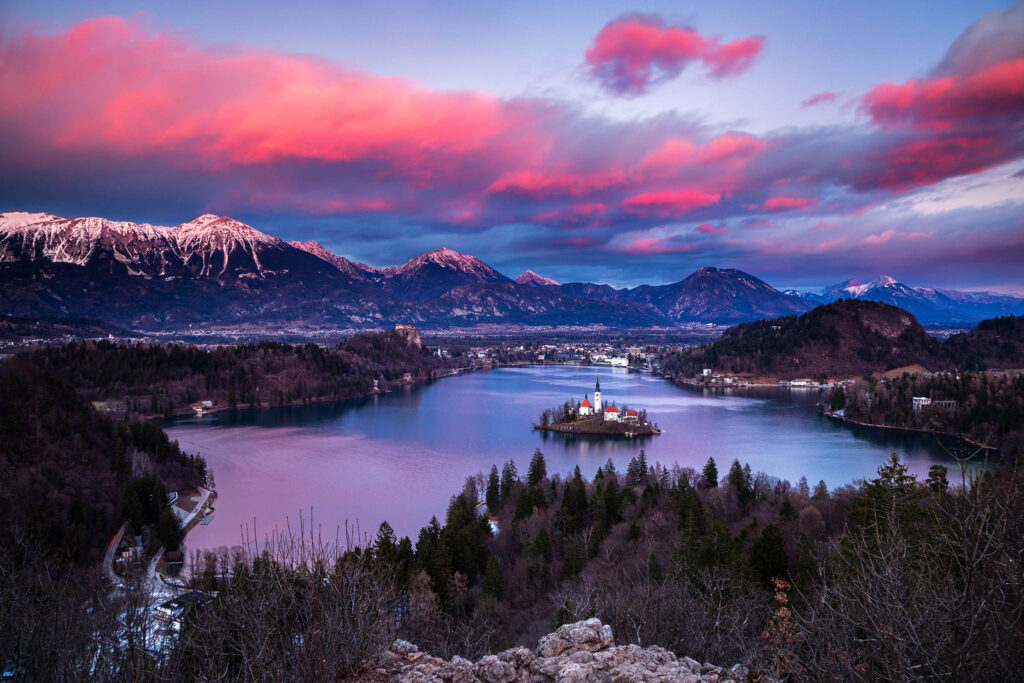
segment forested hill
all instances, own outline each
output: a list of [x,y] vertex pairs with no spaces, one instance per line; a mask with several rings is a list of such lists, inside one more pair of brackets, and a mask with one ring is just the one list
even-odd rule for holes
[[325,349],[314,344],[292,345],[275,342],[207,348],[183,344],[119,344],[111,342],[74,342],[46,347],[22,355],[39,368],[62,375],[91,401],[120,400],[129,412],[152,415],[176,414],[187,410],[192,402],[208,400],[227,407],[254,407],[365,396],[377,379],[383,389],[408,373],[417,380],[443,374],[456,365],[458,359],[441,358],[420,346],[419,337],[404,331],[390,331],[382,333],[357,335],[336,347]]
[[[183,454],[156,423],[124,423],[98,413],[59,375],[43,372],[23,359],[15,358],[0,364],[0,469],[5,479],[0,491],[0,546],[10,549],[38,544],[50,556],[83,565],[98,560],[107,541],[132,511],[135,523],[134,534],[143,534],[147,527],[155,529],[166,508],[166,491],[187,490],[205,482],[205,463],[199,458]],[[162,537],[160,542],[170,547],[176,539]],[[139,506],[124,505],[128,496]],[[167,533],[173,536],[178,530],[173,524]]]
[[931,368],[946,363],[946,356],[940,342],[930,336],[911,314],[896,307],[872,301],[847,299],[818,307],[805,314],[742,324],[728,329],[719,341],[704,347],[675,353],[663,360],[663,371],[669,375],[692,375],[704,368],[782,378],[826,376],[833,377],[859,376],[881,370],[916,364]]
[[704,368],[776,378],[816,377],[846,378],[862,376],[917,364],[933,371],[952,369],[996,369],[1024,367],[1024,319],[1012,316],[984,321],[976,329],[953,336],[945,344],[929,335],[911,314],[897,307],[868,300],[847,299],[818,307],[806,314],[746,323],[728,329],[718,341],[703,347],[673,353],[662,360],[663,373],[669,376],[693,376]]
[[1011,315],[982,321],[972,330],[951,336],[944,344],[956,368],[972,370],[995,369],[1024,369],[1024,316],[1015,316]]

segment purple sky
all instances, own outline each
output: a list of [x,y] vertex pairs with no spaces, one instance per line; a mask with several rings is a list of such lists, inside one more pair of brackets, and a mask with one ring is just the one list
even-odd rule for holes
[[619,286],[676,281],[702,265],[741,268],[780,286],[812,287],[888,273],[910,284],[1023,292],[1024,258],[1024,3],[928,2],[650,3],[644,9],[608,2],[572,3],[214,3],[30,2],[7,0],[0,10],[0,211],[22,210],[176,224],[208,211],[235,217],[285,239],[315,239],[339,254],[375,265],[391,265],[440,245],[475,254],[511,277],[528,268],[563,281],[592,280]]

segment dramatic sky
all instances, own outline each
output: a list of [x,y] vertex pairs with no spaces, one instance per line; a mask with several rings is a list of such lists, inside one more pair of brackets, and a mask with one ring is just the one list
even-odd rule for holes
[[890,274],[910,284],[1024,292],[1024,3],[915,0],[852,3],[742,0],[644,3],[458,2],[136,2],[4,0],[0,4],[0,211],[44,211],[70,217],[89,215],[174,225],[206,212],[230,215],[285,239],[315,239],[341,255],[376,265],[392,265],[440,245],[475,254],[511,277],[528,268],[563,281],[591,280],[619,286],[677,281],[702,265],[742,268],[780,287],[814,288],[842,280]]

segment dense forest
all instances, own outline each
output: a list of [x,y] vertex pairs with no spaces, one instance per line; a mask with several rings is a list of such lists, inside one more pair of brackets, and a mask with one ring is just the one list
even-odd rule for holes
[[442,374],[457,366],[459,359],[441,358],[419,344],[419,339],[396,330],[382,333],[357,335],[327,350],[315,344],[293,345],[275,342],[206,348],[184,344],[120,344],[106,341],[44,346],[22,355],[43,371],[60,375],[91,401],[114,399],[124,401],[129,412],[150,415],[176,414],[187,410],[191,403],[205,399],[227,407],[254,407],[364,396],[379,380],[382,390],[408,373],[417,380]]
[[[564,477],[550,473],[539,450],[522,476],[511,462],[475,477],[451,500],[444,523],[433,518],[414,539],[398,538],[385,522],[369,544],[325,544],[305,526],[251,548],[198,559],[195,588],[218,591],[212,605],[188,617],[179,636],[154,650],[155,633],[144,619],[129,619],[119,648],[100,626],[105,611],[91,612],[92,634],[75,631],[62,647],[64,672],[71,678],[101,663],[109,677],[133,679],[317,680],[359,678],[396,636],[437,655],[474,657],[535,640],[558,625],[594,616],[611,625],[619,643],[656,644],[703,661],[748,663],[752,670],[788,680],[1012,680],[1024,663],[1024,577],[1017,566],[1024,548],[1023,474],[1016,467],[975,478],[934,465],[926,481],[917,481],[895,453],[879,467],[875,478],[829,491],[826,482],[790,484],[735,462],[722,473],[712,457],[701,471],[650,465],[641,451],[622,472],[610,461],[588,482],[576,470]],[[26,613],[25,600],[14,600],[0,616]],[[18,598],[28,589],[8,581],[9,597]],[[73,615],[82,605],[68,601],[55,605]],[[486,502],[493,521],[478,513],[478,497]],[[100,642],[106,657],[91,658]]]
[[[1024,452],[1024,374],[1016,373],[965,372],[930,375],[907,374],[891,379],[858,381],[851,385],[831,389],[825,400],[833,412],[841,409],[846,419],[862,423],[918,429],[939,433],[962,435],[975,442],[1000,449],[1012,459]],[[934,401],[915,412],[913,408],[913,397],[925,397]]]
[[662,372],[667,376],[694,376],[704,368],[730,373],[782,378],[839,378],[860,377],[917,364],[933,371],[959,368],[976,370],[1024,367],[1024,316],[1011,316],[984,321],[973,330],[955,335],[943,343],[930,336],[911,314],[896,307],[872,301],[847,299],[818,307],[805,314],[752,322],[729,328],[719,341],[697,348],[673,352],[662,358]]
[[[97,561],[106,543],[124,519],[133,520],[133,534],[159,530],[159,523],[167,514],[166,490],[191,489],[205,481],[206,473],[204,460],[182,453],[156,423],[116,421],[96,412],[64,378],[43,371],[16,357],[0,364],[0,468],[5,480],[0,492],[0,545],[8,546],[19,536],[39,543],[58,559],[82,565]],[[165,531],[170,547],[176,544],[175,526]]]

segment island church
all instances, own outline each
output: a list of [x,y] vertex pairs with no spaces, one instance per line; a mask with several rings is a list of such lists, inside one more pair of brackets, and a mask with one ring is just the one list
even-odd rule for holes
[[605,421],[620,421],[624,419],[622,418],[635,420],[637,416],[637,411],[632,410],[628,411],[625,417],[618,407],[611,405],[603,406],[602,396],[600,386],[599,377],[595,386],[595,397],[592,405],[587,395],[579,407],[578,414],[582,417],[594,416],[603,414]]

